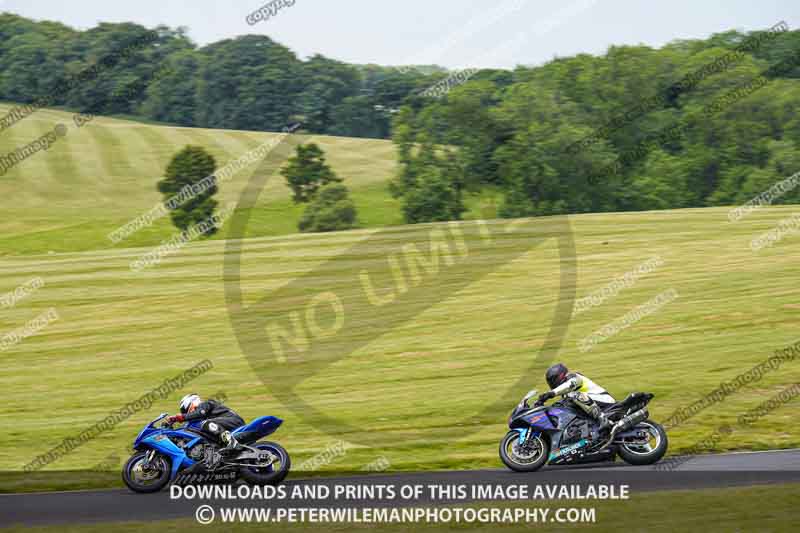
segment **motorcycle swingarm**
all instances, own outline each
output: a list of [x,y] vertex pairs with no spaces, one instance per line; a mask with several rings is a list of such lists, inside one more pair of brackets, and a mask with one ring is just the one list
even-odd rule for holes
[[[269,466],[275,462],[276,458],[273,454],[264,451],[249,447],[246,448],[251,451],[245,451],[233,458],[236,462],[230,461],[225,461],[225,466],[257,466],[262,468],[268,466]],[[258,465],[254,465],[251,463],[239,463],[238,461],[246,460],[250,459],[255,461],[259,461]]]
[[633,428],[624,432],[614,436],[613,444],[621,444],[626,443],[643,444],[648,442],[649,438],[644,430]]

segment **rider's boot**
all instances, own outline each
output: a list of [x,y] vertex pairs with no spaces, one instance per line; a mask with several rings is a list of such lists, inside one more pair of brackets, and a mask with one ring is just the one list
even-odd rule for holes
[[608,418],[606,414],[602,411],[598,405],[593,405],[587,413],[599,422],[599,429],[601,433],[606,432],[610,429],[613,424]]
[[221,441],[227,445],[225,447],[220,449],[220,454],[227,455],[242,449],[242,447],[231,433],[230,431],[225,431],[220,435]]

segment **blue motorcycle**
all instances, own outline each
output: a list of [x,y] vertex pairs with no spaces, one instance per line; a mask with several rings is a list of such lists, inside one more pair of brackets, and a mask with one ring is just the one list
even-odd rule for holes
[[273,416],[260,417],[230,432],[242,446],[234,455],[224,456],[220,454],[220,447],[214,436],[203,431],[201,427],[202,421],[194,421],[174,430],[170,424],[163,423],[157,427],[157,423],[166,417],[168,413],[162,413],[142,430],[134,441],[134,453],[123,467],[122,476],[125,483],[131,490],[140,493],[151,493],[159,491],[171,482],[178,484],[218,482],[232,482],[240,478],[251,484],[278,484],[287,476],[291,463],[289,455],[284,448],[277,443],[258,440],[276,431],[283,421]]
[[667,435],[662,426],[648,419],[647,405],[655,395],[644,393],[632,393],[624,400],[604,409],[605,414],[613,424],[610,430],[601,431],[598,423],[569,400],[559,401],[547,407],[538,402],[531,406],[527,402],[538,393],[533,389],[522,400],[512,412],[508,422],[510,430],[501,442],[499,451],[501,460],[511,470],[519,472],[533,472],[545,465],[594,462],[612,460],[618,455],[626,462],[633,465],[650,465],[661,459],[667,451],[668,443]]

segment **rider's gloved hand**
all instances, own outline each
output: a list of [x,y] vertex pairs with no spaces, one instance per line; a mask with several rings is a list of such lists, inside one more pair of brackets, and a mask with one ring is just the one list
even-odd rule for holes
[[180,414],[178,415],[171,416],[166,419],[166,422],[169,426],[178,422],[184,422],[184,415]]
[[538,397],[537,403],[541,405],[542,404],[548,400],[554,398],[555,394],[551,391],[547,392],[542,394]]

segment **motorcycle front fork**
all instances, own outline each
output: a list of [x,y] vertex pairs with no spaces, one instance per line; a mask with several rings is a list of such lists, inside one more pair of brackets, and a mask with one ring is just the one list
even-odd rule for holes
[[540,433],[535,431],[532,429],[528,429],[525,439],[522,444],[523,450],[534,445],[535,439]]
[[142,467],[145,468],[150,468],[151,466],[151,462],[155,456],[156,451],[152,449],[150,449],[146,454],[144,463],[143,463]]

